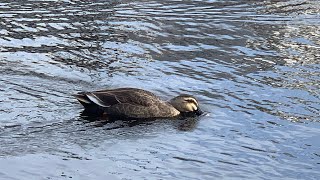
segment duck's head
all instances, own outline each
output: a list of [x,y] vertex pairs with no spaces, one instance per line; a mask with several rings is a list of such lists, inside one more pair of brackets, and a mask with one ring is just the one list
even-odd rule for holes
[[201,116],[202,112],[199,107],[198,101],[193,96],[184,94],[182,95],[180,95],[170,100],[169,103],[175,108],[182,113],[194,113]]

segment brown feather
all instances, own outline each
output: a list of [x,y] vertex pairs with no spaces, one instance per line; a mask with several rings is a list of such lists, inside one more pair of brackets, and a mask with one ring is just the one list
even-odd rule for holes
[[[192,96],[184,95],[173,98],[169,103],[163,101],[158,97],[152,93],[141,89],[133,88],[119,88],[117,89],[102,90],[90,92],[82,92],[74,95],[85,108],[85,110],[96,113],[105,113],[111,116],[117,116],[129,118],[142,118],[165,117],[172,117],[176,116],[180,114],[178,107],[183,105],[178,103],[184,103],[184,107],[186,105],[184,99],[189,100],[188,102],[195,106],[186,110],[189,111],[197,110],[197,102]],[[180,108],[183,113],[185,110],[185,108]]]

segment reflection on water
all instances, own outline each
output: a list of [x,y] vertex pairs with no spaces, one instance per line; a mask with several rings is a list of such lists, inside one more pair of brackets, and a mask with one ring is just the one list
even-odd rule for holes
[[[102,0],[94,2],[73,0],[67,1],[1,1],[0,7],[0,179],[51,179],[64,177],[79,179],[142,179],[208,179],[216,178],[241,179],[317,179],[319,172],[320,104],[319,41],[319,1],[294,0],[253,2],[244,0],[238,1],[109,1]],[[120,87],[138,87],[153,91],[166,100],[180,93],[192,94],[200,99],[202,108],[208,112],[204,117],[172,120],[167,119],[148,121],[107,121],[97,118],[91,119],[81,114],[82,108],[71,95],[78,91]],[[50,164],[51,170],[42,169]]]

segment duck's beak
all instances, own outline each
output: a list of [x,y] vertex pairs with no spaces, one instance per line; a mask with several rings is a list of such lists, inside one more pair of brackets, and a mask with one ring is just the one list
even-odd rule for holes
[[199,107],[195,112],[196,115],[200,115],[204,113],[203,112]]

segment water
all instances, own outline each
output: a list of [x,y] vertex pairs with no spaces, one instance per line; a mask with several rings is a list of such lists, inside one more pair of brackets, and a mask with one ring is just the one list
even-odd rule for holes
[[[0,179],[173,179],[320,179],[320,107],[319,103],[320,75],[319,69],[320,29],[320,1],[295,0],[275,1],[184,1],[102,1],[91,2],[83,1],[10,1],[2,0],[0,7]],[[207,114],[201,117],[176,120],[158,120],[143,122],[105,122],[80,115],[83,107],[70,95],[79,91],[128,86],[148,89],[166,99],[181,93],[188,93],[197,96]]]

